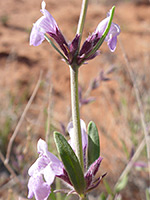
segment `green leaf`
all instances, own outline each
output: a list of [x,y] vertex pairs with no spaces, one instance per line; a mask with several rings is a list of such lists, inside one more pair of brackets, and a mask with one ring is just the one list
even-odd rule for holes
[[55,194],[54,193],[52,188],[51,191],[51,192],[48,199],[52,200],[56,200]]
[[106,197],[104,193],[102,192],[99,197],[99,200],[106,200]]
[[116,192],[118,193],[125,188],[128,182],[128,177],[126,174],[119,182],[116,186],[115,189]]
[[88,132],[87,130],[88,134],[88,166],[90,166],[100,155],[100,147],[99,136],[97,128],[94,122],[91,121],[88,125]]
[[66,170],[73,185],[75,189],[78,194],[83,194],[85,187],[84,175],[78,159],[76,155],[71,147],[68,143],[64,136],[57,132],[54,132],[54,137],[56,145],[58,152],[59,153]]

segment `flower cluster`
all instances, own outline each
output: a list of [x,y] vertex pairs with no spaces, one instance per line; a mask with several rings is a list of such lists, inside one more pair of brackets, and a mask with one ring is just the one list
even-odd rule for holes
[[[76,35],[72,42],[68,44],[65,39],[60,30],[55,20],[49,12],[45,9],[46,4],[43,0],[42,4],[42,8],[41,11],[43,15],[41,18],[36,21],[36,22],[33,26],[30,37],[30,45],[37,46],[41,44],[45,38],[45,34],[47,33],[51,38],[53,38],[60,47],[63,52],[65,57],[68,64],[72,64],[74,62],[79,66],[88,60],[90,60],[97,56],[99,53],[99,51],[93,52],[92,51],[102,36],[105,30],[110,19],[110,17],[111,9],[107,17],[102,21],[99,23],[95,31],[87,38],[83,44],[83,45],[80,50],[78,50],[79,46],[80,35],[76,33]],[[120,32],[120,29],[118,25],[114,23],[112,23],[109,31],[105,39],[109,47],[110,51],[114,52],[116,48],[117,38]]]
[[[28,172],[30,176],[30,178],[28,184],[29,193],[28,194],[28,198],[32,198],[34,195],[36,200],[42,200],[40,199],[46,200],[48,197],[51,191],[51,186],[56,176],[66,182],[70,189],[69,193],[76,192],[74,188],[62,162],[54,155],[48,151],[48,149],[47,145],[45,141],[41,139],[39,139],[37,146],[38,154],[39,152],[39,157],[35,162],[30,168]],[[88,143],[88,137],[86,131],[86,127],[85,123],[81,119],[81,123],[82,141],[83,146],[84,168],[84,177],[86,185],[85,191],[84,192],[85,194],[91,190],[98,186],[101,180],[105,175],[101,176],[102,177],[95,178],[95,176],[99,168],[102,159],[100,156],[87,170],[87,156],[86,158],[87,152],[86,154]],[[70,136],[70,140],[68,142],[71,146],[73,150],[75,149],[74,145],[74,141],[72,137],[73,135],[73,131],[74,131],[72,122],[70,122],[68,126],[68,131]]]

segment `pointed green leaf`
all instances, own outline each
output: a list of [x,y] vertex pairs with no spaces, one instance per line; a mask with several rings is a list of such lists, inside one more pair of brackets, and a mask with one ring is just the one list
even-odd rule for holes
[[94,122],[91,121],[88,125],[88,132],[87,130],[88,134],[88,166],[90,166],[100,155],[100,147],[99,136],[97,128]]
[[82,194],[85,188],[84,173],[83,175],[82,169],[80,165],[79,161],[76,155],[71,147],[67,141],[64,137],[64,136],[57,132],[54,132],[54,137],[58,152],[59,153],[66,170],[73,185],[75,189],[78,194]]
[[118,193],[119,192],[125,188],[128,182],[128,177],[126,174],[118,183],[115,187],[115,191]]

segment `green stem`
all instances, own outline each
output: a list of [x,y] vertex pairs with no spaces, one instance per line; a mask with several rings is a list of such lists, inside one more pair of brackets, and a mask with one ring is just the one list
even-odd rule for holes
[[80,14],[80,16],[77,29],[77,34],[80,34],[79,48],[80,48],[80,44],[82,36],[84,26],[86,14],[88,5],[88,0],[83,0],[82,2],[82,6]]
[[76,65],[72,65],[71,67],[70,65],[70,70],[71,88],[71,95],[72,113],[72,117],[74,132],[74,141],[76,154],[78,158],[81,165],[82,170],[84,170],[83,156],[82,145],[82,138],[81,134],[80,119],[79,105],[78,90],[78,66]]

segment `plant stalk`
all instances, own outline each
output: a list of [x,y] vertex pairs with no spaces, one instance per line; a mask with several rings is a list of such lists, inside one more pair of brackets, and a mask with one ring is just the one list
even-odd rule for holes
[[74,131],[74,135],[75,151],[80,163],[82,170],[84,170],[83,156],[82,145],[82,138],[81,134],[80,119],[79,105],[78,90],[78,66],[76,65],[72,65],[74,66],[70,66],[70,70],[71,88],[71,95],[72,113],[72,118]]
[[82,4],[79,20],[77,30],[77,34],[81,35],[80,36],[79,47],[80,49],[80,44],[82,37],[83,30],[85,21],[86,15],[88,4],[88,0],[83,0],[82,3]]

